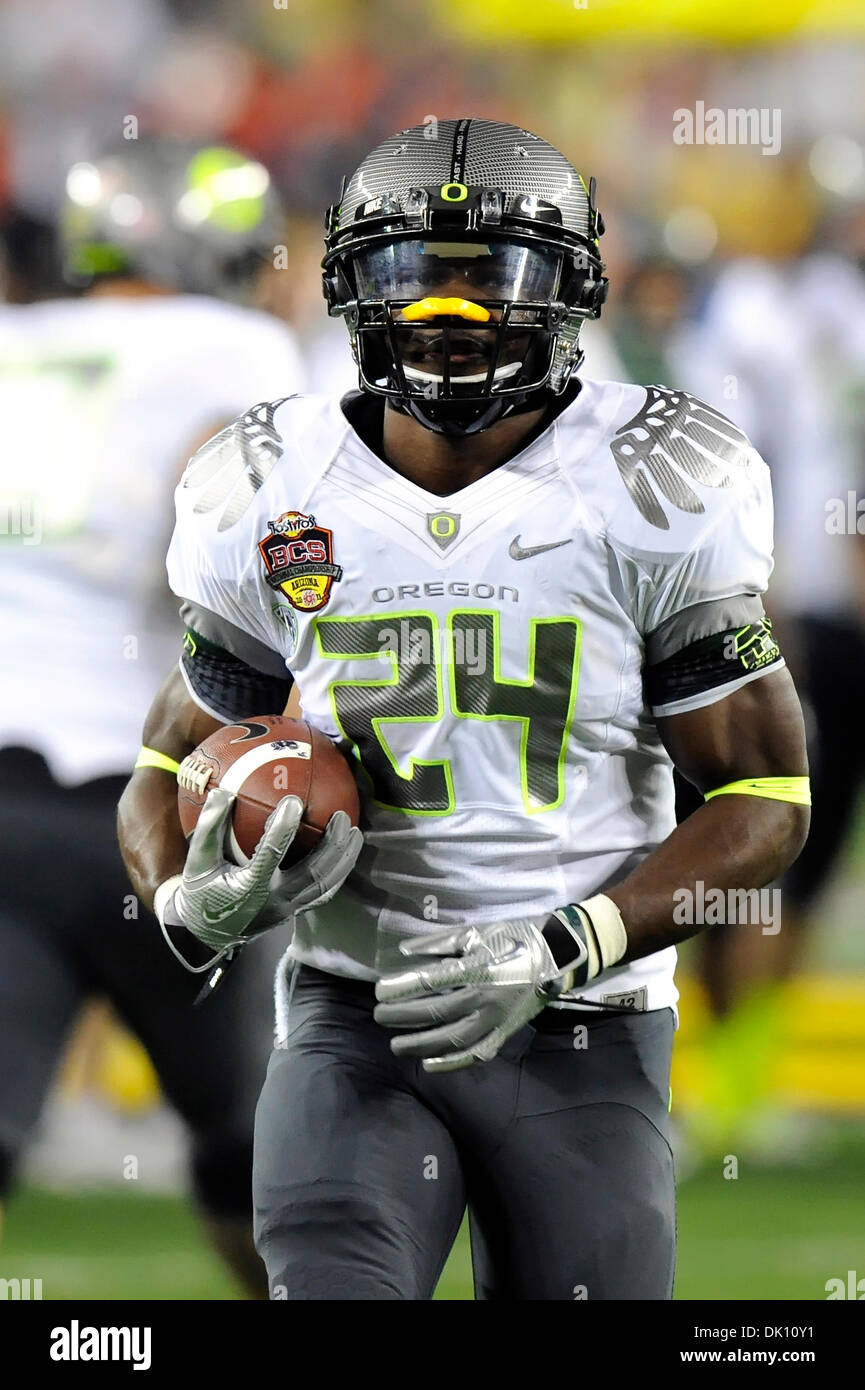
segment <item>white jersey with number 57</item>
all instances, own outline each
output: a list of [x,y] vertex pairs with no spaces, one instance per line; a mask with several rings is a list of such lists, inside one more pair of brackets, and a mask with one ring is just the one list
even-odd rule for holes
[[[726,418],[682,393],[607,382],[585,382],[575,401],[517,457],[446,499],[425,491],[392,470],[359,438],[336,399],[302,396],[255,408],[195,456],[177,492],[177,524],[167,563],[172,589],[280,654],[301,689],[305,718],[355,751],[363,807],[364,851],[353,875],[330,905],[298,919],[293,953],[319,968],[369,979],[392,964],[398,939],[456,923],[481,923],[541,913],[611,887],[669,835],[675,824],[671,765],[644,694],[645,639],[676,613],[709,601],[765,591],[771,568],[771,498],[767,467]],[[657,1009],[675,1003],[672,948],[606,973],[583,997]],[[742,680],[663,709],[666,714],[720,699]]]

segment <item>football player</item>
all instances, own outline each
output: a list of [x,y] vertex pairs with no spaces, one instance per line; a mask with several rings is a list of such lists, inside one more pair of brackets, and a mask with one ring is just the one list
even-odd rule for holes
[[[281,209],[265,169],[235,150],[141,139],[69,170],[61,233],[66,273],[83,291],[82,297],[0,306],[0,612],[5,666],[0,691],[0,855],[3,889],[0,911],[0,1200],[10,1192],[17,1161],[36,1124],[64,1042],[87,996],[106,996],[149,1051],[166,1096],[189,1126],[193,1182],[210,1229],[248,1288],[263,1285],[263,1269],[252,1247],[250,1185],[253,1110],[271,1043],[266,1025],[249,1023],[267,1009],[272,967],[249,956],[236,994],[194,1013],[195,983],[171,960],[132,898],[116,842],[116,805],[137,756],[142,719],[179,636],[176,612],[165,587],[163,557],[170,531],[169,498],[186,460],[202,441],[259,393],[293,391],[300,383],[300,363],[291,332],[271,317],[243,306],[257,267],[281,237]],[[11,282],[20,289],[24,269],[33,294],[34,256],[21,265],[21,240],[9,239]]]
[[[668,1140],[669,1067],[676,1018],[675,943],[700,931],[704,893],[765,885],[794,859],[806,835],[809,796],[800,706],[761,607],[771,567],[771,502],[766,466],[724,415],[680,391],[579,380],[579,329],[606,298],[595,190],[548,142],[520,128],[475,118],[404,130],[371,152],[328,215],[323,284],[331,313],[345,317],[361,388],[343,399],[300,397],[258,405],[204,449],[181,480],[168,571],[193,635],[146,721],[144,760],[181,760],[207,731],[283,700],[296,679],[306,716],[356,758],[364,841],[337,812],[319,848],[289,871],[276,870],[301,814],[296,799],[282,800],[249,864],[228,864],[221,850],[232,794],[213,790],[188,848],[178,825],[173,779],[156,766],[137,770],[121,803],[121,836],[133,880],[170,935],[184,928],[219,957],[278,922],[293,921],[292,945],[277,977],[278,1035],[258,1109],[254,1185],[257,1237],[275,1299],[429,1299],[467,1206],[478,1299],[669,1299],[675,1240],[673,1165]],[[701,788],[706,804],[675,828],[672,766]],[[279,699],[270,684],[275,658],[284,668]]]

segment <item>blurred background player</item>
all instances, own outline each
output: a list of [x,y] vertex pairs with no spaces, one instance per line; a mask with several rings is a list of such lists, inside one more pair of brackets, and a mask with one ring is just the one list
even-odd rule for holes
[[265,258],[271,262],[283,235],[280,205],[263,165],[230,148],[141,138],[69,169],[60,232],[65,275],[81,296],[42,299],[56,287],[47,225],[21,215],[7,229],[5,267],[9,302],[0,308],[0,617],[5,675],[0,686],[0,1037],[0,1194],[7,1195],[73,1024],[89,996],[105,996],[148,1051],[166,1096],[189,1129],[193,1187],[213,1239],[249,1292],[258,1292],[260,1267],[250,1237],[251,1126],[270,1041],[270,961],[267,951],[245,957],[227,990],[199,1011],[190,1007],[201,981],[185,973],[168,953],[153,922],[131,897],[116,843],[116,803],[135,758],[154,680],[177,647],[178,617],[165,585],[163,559],[170,530],[174,484],[197,445],[253,401],[291,394],[301,388],[300,361],[291,330],[267,314],[244,306]]
[[777,1084],[786,984],[804,965],[809,946],[806,929],[817,924],[815,906],[834,877],[851,837],[865,777],[865,764],[857,737],[850,737],[865,698],[865,544],[849,516],[848,497],[858,498],[865,480],[865,273],[865,219],[860,204],[830,215],[803,257],[734,258],[719,267],[690,338],[691,383],[717,405],[723,397],[729,414],[758,439],[773,473],[778,560],[773,587],[773,618],[802,694],[807,714],[815,816],[813,833],[800,860],[783,879],[781,930],[767,935],[745,931],[711,933],[703,947],[703,977],[719,1023],[707,1055],[709,1089],[701,1125],[709,1134],[739,1139],[761,1151],[794,1150],[807,1138],[803,1126],[769,1098]]
[[[799,1146],[802,1125],[785,1123],[786,1111],[770,1099],[777,1084],[777,1061],[784,1022],[785,986],[802,962],[810,911],[829,881],[848,842],[861,794],[865,764],[848,733],[865,698],[865,544],[848,526],[847,494],[857,495],[865,476],[865,272],[865,214],[856,206],[828,223],[814,249],[800,259],[732,258],[707,275],[658,248],[634,258],[604,326],[591,325],[585,375],[665,385],[675,382],[728,414],[755,442],[772,469],[778,554],[770,611],[806,703],[815,808],[822,808],[804,851],[783,882],[783,931],[729,925],[708,930],[696,945],[696,959],[713,1023],[703,1053],[702,1104],[696,1107],[689,1133],[708,1154],[734,1141],[754,1152]],[[678,819],[699,807],[699,794],[676,773]],[[843,530],[829,523],[830,499],[843,501]]]
[[320,219],[295,215],[291,220],[288,250],[290,259],[289,273],[272,265],[264,267],[256,288],[256,304],[289,323],[297,334],[301,350],[306,388],[309,393],[340,396],[357,388],[357,369],[352,359],[343,325],[322,312],[321,279],[321,240]]

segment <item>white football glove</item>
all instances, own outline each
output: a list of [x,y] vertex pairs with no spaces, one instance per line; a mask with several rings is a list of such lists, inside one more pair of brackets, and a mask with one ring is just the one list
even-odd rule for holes
[[[408,959],[433,956],[445,959],[382,975],[376,986],[376,1021],[387,1026],[422,1030],[395,1037],[390,1044],[394,1055],[422,1057],[424,1070],[431,1073],[455,1070],[495,1057],[505,1042],[553,1000],[578,984],[582,985],[625,955],[628,939],[618,910],[611,900],[599,894],[585,905],[571,905],[550,916],[451,930],[408,939],[400,943],[400,950]],[[543,933],[552,927],[560,965]]]
[[344,811],[333,814],[318,846],[299,863],[286,871],[277,868],[299,828],[304,808],[298,796],[285,796],[268,818],[261,838],[249,862],[241,867],[226,860],[224,850],[227,827],[236,796],[217,787],[208,794],[191,838],[183,872],[161,884],[154,897],[154,911],[163,929],[180,925],[221,955],[297,915],[331,899],[351,871],[363,844],[362,832],[352,826]]

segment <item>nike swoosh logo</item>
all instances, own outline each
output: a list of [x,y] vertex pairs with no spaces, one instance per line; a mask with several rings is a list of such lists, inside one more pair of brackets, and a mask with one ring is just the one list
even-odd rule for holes
[[245,721],[235,726],[245,730],[245,733],[239,737],[229,740],[232,745],[240,742],[257,739],[267,734],[269,730],[267,725],[252,721]]
[[514,560],[522,560],[572,543],[572,537],[561,541],[523,548],[520,544],[520,534],[513,538],[507,554]]
[[234,913],[236,910],[236,905],[230,905],[229,907],[214,914],[205,907],[202,908],[202,915],[205,921],[211,924],[218,924]]

